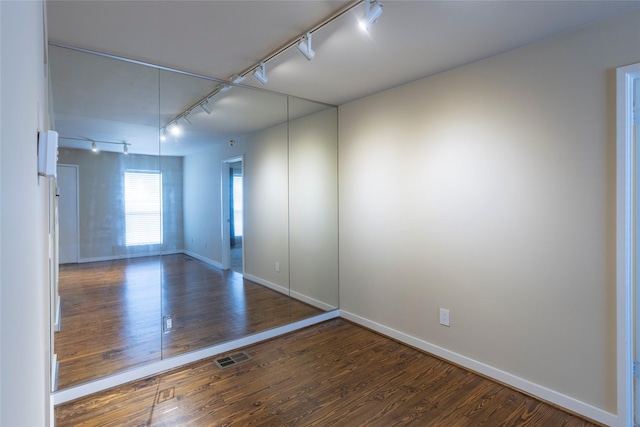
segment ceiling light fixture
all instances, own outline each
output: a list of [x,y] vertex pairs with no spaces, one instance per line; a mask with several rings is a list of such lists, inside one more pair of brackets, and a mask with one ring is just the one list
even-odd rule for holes
[[182,134],[182,130],[181,126],[174,122],[175,123],[171,123],[168,128],[169,133],[173,136],[179,136]]
[[381,15],[383,11],[382,4],[375,0],[365,0],[365,13],[364,18],[360,20],[360,26],[365,32],[369,29],[371,25],[375,24]]
[[[230,79],[234,84],[238,84],[242,82],[246,79],[246,75],[234,75],[230,77]],[[224,88],[227,90],[231,87],[229,86],[228,88]]]
[[187,117],[190,112],[188,112],[180,118],[186,126],[187,125],[192,125],[192,123]]
[[268,78],[266,74],[266,66],[265,62],[261,62],[258,69],[257,67],[253,75],[260,83],[264,85],[268,82]]
[[172,130],[172,125],[181,120],[197,107],[201,108],[208,113],[207,109],[209,100],[219,93],[224,93],[231,89],[233,84],[238,85],[244,81],[249,74],[253,71],[253,75],[261,84],[265,85],[268,80],[265,64],[294,46],[309,60],[313,60],[315,53],[312,48],[312,34],[330,24],[344,15],[350,12],[364,2],[366,2],[365,16],[366,20],[362,25],[366,27],[376,22],[382,13],[382,4],[375,0],[353,0],[348,4],[307,30],[306,32],[290,40],[273,51],[263,58],[260,63],[254,64],[238,73],[232,75],[225,81],[221,81],[216,86],[214,90],[193,104],[184,112],[177,115],[161,129],[161,140],[164,141],[163,135],[165,130],[173,135],[176,132],[180,133],[181,130]]
[[310,61],[315,57],[315,53],[312,49],[312,35],[309,31],[305,36],[301,38],[299,43],[297,46],[298,51],[301,53]]
[[160,141],[166,141],[166,132],[165,128],[162,128],[160,134]]
[[207,99],[207,100],[199,105],[199,106],[202,110],[208,114],[212,114],[212,110],[210,106],[209,105],[209,99]]
[[85,137],[78,137],[62,136],[58,136],[59,139],[88,142],[91,142],[91,151],[98,153],[100,150],[98,143],[102,144],[123,145],[123,152],[125,155],[128,154],[128,146],[133,144],[123,141],[115,141],[99,140],[95,140]]

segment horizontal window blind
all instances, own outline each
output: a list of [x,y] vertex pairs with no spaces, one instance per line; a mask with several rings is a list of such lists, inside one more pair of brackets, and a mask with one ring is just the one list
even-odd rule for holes
[[157,171],[126,171],[124,176],[125,198],[126,246],[162,244],[162,174]]

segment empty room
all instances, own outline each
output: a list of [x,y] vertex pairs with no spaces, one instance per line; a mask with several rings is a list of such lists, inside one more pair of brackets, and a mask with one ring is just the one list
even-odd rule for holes
[[640,1],[315,1],[32,1],[0,1],[1,161],[0,426],[143,425],[220,425],[631,426],[640,422],[635,406],[636,292],[636,144],[640,99]]

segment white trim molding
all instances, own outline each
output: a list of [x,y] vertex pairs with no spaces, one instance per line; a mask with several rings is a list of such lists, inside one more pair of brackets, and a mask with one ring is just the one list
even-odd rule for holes
[[144,365],[130,370],[87,383],[52,393],[52,405],[58,405],[104,390],[157,374],[204,359],[251,345],[319,323],[338,317],[340,312],[336,310],[302,320],[227,342]]
[[243,277],[248,280],[278,292],[285,295],[289,296],[290,292],[288,288],[263,279],[259,277],[247,273],[243,273]]
[[640,77],[640,63],[618,68],[616,72],[617,83],[616,120],[617,139],[616,226],[616,282],[617,296],[616,300],[617,336],[617,389],[618,427],[633,426],[633,380],[632,376],[633,330],[634,244],[635,231],[634,226],[634,171],[633,120],[633,80]]
[[551,403],[557,405],[582,416],[609,426],[616,426],[617,416],[581,401],[521,378],[509,373],[420,339],[362,317],[352,313],[341,310],[340,317],[372,330],[403,343],[451,362],[472,371],[494,379],[500,382]]
[[222,270],[222,264],[219,262],[205,257],[193,252],[187,250],[183,250],[181,253],[190,257],[198,260],[208,265],[217,269]]
[[320,309],[324,311],[329,311],[336,310],[337,308],[326,303],[301,293],[289,289],[283,286],[279,285],[249,274],[245,273],[244,278],[251,281],[291,297],[292,298]]

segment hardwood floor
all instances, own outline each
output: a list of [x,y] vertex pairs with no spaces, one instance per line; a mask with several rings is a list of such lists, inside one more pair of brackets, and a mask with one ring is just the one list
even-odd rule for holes
[[530,397],[340,319],[336,319],[245,348],[252,359],[221,371],[210,358],[176,370],[125,385],[58,406],[55,410],[56,426],[248,426],[448,426],[595,426],[588,422]]
[[[202,348],[313,316],[322,311],[277,292],[244,279],[236,272],[218,270],[185,255],[137,258],[93,263],[64,265],[60,267],[60,294],[62,302],[61,331],[55,333],[54,342],[59,364],[58,390],[168,357]],[[172,315],[174,330],[168,333],[162,332],[162,315]]]

